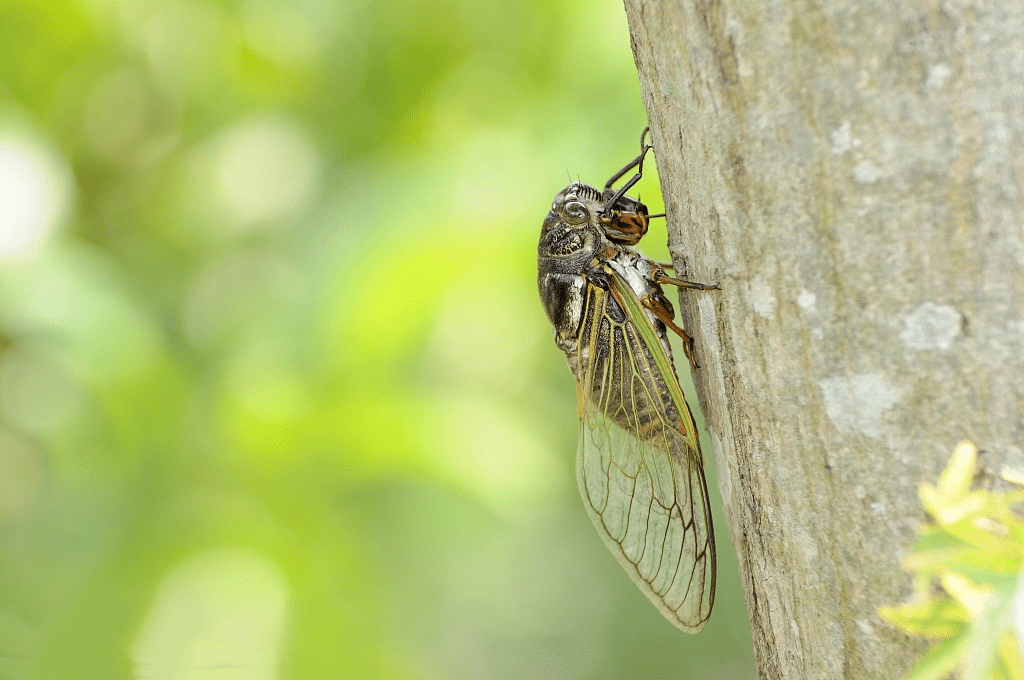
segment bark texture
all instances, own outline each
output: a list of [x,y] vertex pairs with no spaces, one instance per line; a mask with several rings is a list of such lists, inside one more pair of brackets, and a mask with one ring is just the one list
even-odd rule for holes
[[666,203],[672,253],[687,278],[721,283],[722,292],[682,294],[681,314],[697,341],[699,388],[733,544],[739,555],[761,678],[900,678],[923,648],[877,617],[877,606],[904,600],[911,588],[899,562],[924,518],[915,490],[920,480],[934,481],[960,439],[970,438],[982,449],[983,484],[1005,464],[1024,467],[1024,229],[1022,140],[1024,136],[1024,10],[1019,3],[831,0],[626,0],[625,4]]

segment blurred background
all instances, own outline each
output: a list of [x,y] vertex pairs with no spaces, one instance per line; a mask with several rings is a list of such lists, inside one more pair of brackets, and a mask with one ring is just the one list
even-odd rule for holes
[[[662,619],[603,547],[578,498],[573,469],[577,432],[573,382],[537,300],[535,250],[542,218],[569,176],[598,184],[636,154],[645,117],[619,0],[412,0],[384,3],[367,0],[4,0],[0,5],[0,678],[119,679],[421,678],[425,679],[754,678],[748,623],[713,471],[709,471],[717,516],[720,574],[716,611],[703,634],[688,637]],[[639,190],[654,212],[662,207],[653,163]],[[667,258],[662,225],[645,240],[647,254]]]

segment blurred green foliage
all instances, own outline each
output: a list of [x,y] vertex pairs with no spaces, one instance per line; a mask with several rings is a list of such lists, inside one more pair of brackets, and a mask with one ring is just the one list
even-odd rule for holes
[[[598,183],[636,153],[644,117],[622,7],[612,1],[328,0],[5,0],[0,5],[0,678],[741,678],[754,676],[748,626],[726,524],[716,497],[721,578],[715,615],[700,637],[685,636],[662,619],[604,549],[582,510],[572,474],[577,429],[572,381],[536,298],[535,247],[542,217],[569,175]],[[640,189],[655,212],[660,204],[653,164]],[[666,256],[656,228],[646,241],[648,255]]]
[[[1024,488],[1000,493],[971,488],[976,468],[977,448],[966,440],[959,445],[935,486],[923,482],[918,490],[924,507],[936,524],[923,528],[911,552],[904,559],[904,566],[914,574],[914,599],[905,605],[881,607],[880,615],[909,634],[938,640],[907,675],[904,680],[941,680],[956,670],[962,680],[1021,680],[1024,676],[1024,664],[1019,641],[1024,622],[1022,575],[1024,571],[1024,522],[1013,508],[1024,502]],[[1004,474],[1020,486],[1021,476]]]

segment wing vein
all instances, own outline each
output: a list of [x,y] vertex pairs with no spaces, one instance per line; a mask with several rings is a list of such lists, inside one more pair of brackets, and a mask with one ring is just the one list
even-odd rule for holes
[[[592,285],[585,296],[586,304],[580,339],[579,399],[582,424],[577,466],[580,490],[589,514],[606,544],[647,597],[677,626],[692,633],[702,628],[707,620],[714,600],[715,568],[713,532],[699,446],[688,405],[678,402],[682,393],[675,375],[658,367],[671,366],[671,358],[658,339],[657,332],[646,312],[630,313],[639,302],[626,282],[613,275],[610,292]],[[611,313],[612,303],[625,308]],[[595,476],[603,476],[603,485]]]

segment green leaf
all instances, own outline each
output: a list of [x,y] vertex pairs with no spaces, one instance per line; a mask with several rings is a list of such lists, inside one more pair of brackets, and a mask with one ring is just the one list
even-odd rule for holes
[[879,616],[910,634],[924,637],[945,639],[952,637],[962,631],[970,620],[970,616],[964,608],[950,598],[943,597],[938,599],[918,600],[899,606],[879,607]]
[[1024,680],[1024,658],[1022,658],[1021,648],[1015,636],[1011,632],[1007,631],[1000,639],[999,648],[999,667],[1007,680]]
[[946,640],[941,641],[932,647],[912,669],[903,680],[942,680],[950,673],[956,669],[967,641],[966,632],[962,633]]
[[965,440],[958,445],[945,469],[940,475],[937,487],[938,494],[945,499],[953,500],[968,493],[974,474],[977,452],[976,447],[970,442]]
[[[937,524],[922,528],[912,550],[903,558],[903,566],[913,574],[915,598],[904,605],[879,608],[879,616],[912,635],[939,639],[904,680],[939,680],[958,668],[962,680],[1024,680],[1024,660],[1012,628],[1012,604],[1024,577],[1024,524],[1013,509],[1024,500],[1024,491],[997,493],[970,489],[978,451],[968,442],[961,443],[935,486],[923,482],[919,487],[921,502]],[[935,595],[936,581],[947,595]]]
[[1000,621],[1001,608],[989,608],[984,609],[974,620],[970,629],[962,660],[962,680],[988,680],[992,676],[997,663],[1000,638],[1000,630],[1004,624]]

